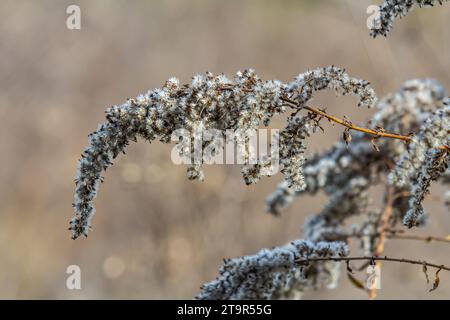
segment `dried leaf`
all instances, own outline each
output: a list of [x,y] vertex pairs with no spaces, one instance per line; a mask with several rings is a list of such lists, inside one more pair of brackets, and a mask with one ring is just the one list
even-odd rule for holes
[[425,275],[427,283],[428,285],[429,283],[429,277],[427,272],[427,268],[426,264],[423,264],[423,266],[422,270]]
[[348,144],[352,141],[352,137],[349,130],[347,128],[343,133],[343,138],[347,146],[348,146]]
[[350,273],[348,271],[347,275],[351,283],[357,288],[362,290],[366,290],[365,286],[364,286],[363,282],[356,278]]
[[440,283],[439,273],[442,269],[443,268],[439,268],[436,272],[435,277],[435,281],[434,279],[433,287],[428,291],[431,292],[437,289]]

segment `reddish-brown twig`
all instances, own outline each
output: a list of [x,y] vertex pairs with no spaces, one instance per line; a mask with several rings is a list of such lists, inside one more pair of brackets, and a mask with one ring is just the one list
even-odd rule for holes
[[[412,136],[407,136],[394,133],[385,132],[366,128],[361,127],[354,125],[351,121],[345,120],[329,114],[322,110],[316,107],[308,106],[303,106],[300,108],[307,110],[323,117],[331,121],[339,124],[346,127],[350,130],[353,130],[365,133],[371,135],[375,137],[384,137],[388,138],[397,139],[404,141],[407,143],[412,140]],[[287,97],[280,98],[285,102],[292,106],[298,107],[298,104],[293,100]],[[450,152],[450,146],[439,146],[438,149],[445,150]]]
[[[379,256],[383,253],[385,248],[386,232],[389,226],[389,224],[393,211],[393,207],[392,207],[394,196],[394,191],[392,187],[388,187],[386,192],[385,207],[384,211],[381,218],[381,225],[380,232],[377,245],[374,254],[375,256]],[[377,288],[373,285],[370,289],[369,298],[372,300],[376,299],[377,293]],[[382,265],[382,261],[377,261],[376,266],[380,269]]]
[[424,261],[410,259],[400,258],[393,258],[385,256],[384,257],[368,256],[356,256],[352,257],[340,257],[318,258],[312,258],[300,259],[296,260],[297,264],[302,265],[307,265],[312,262],[334,261],[336,262],[343,261],[341,262],[354,261],[367,261],[371,262],[382,261],[386,261],[402,263],[425,266],[443,270],[450,271],[450,267],[435,264]]

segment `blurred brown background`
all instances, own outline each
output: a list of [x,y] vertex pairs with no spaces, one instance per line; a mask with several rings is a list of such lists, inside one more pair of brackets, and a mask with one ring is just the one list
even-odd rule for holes
[[[159,86],[169,77],[176,76],[186,83],[194,74],[209,71],[231,75],[237,70],[253,66],[264,79],[288,80],[308,69],[334,64],[345,67],[351,75],[370,80],[380,96],[398,89],[405,80],[417,77],[434,77],[450,89],[450,5],[417,11],[397,23],[389,38],[372,40],[366,27],[366,8],[376,0],[252,1],[215,0],[91,1],[4,1],[0,2],[0,270],[0,298],[70,298],[151,298],[193,298],[202,283],[215,277],[222,258],[254,253],[260,248],[283,244],[300,236],[304,218],[319,211],[326,199],[323,195],[299,198],[279,219],[264,213],[264,199],[281,179],[280,175],[262,181],[258,186],[247,187],[242,183],[237,166],[208,167],[206,182],[188,182],[184,167],[172,165],[170,158],[171,145],[137,143],[131,145],[126,157],[120,157],[108,172],[96,202],[97,214],[94,220],[94,230],[87,239],[72,241],[68,230],[77,160],[87,141],[87,135],[103,121],[105,108]],[[380,298],[439,298],[450,298],[450,276],[442,272],[440,289],[430,294],[420,267],[384,263]],[[388,243],[387,254],[450,264],[450,247],[445,244],[430,244],[397,240]],[[450,217],[439,197],[445,187],[436,185],[426,204],[432,218],[429,226],[417,234],[446,235],[450,233]],[[367,121],[372,112],[356,108],[354,99],[338,98],[329,93],[321,93],[314,101],[338,116],[347,115],[355,121]],[[336,298],[366,299],[367,295],[352,286],[344,276],[337,290],[309,291],[305,298],[331,299]],[[312,138],[310,150],[324,150],[340,137],[341,129],[328,126],[326,133]],[[66,267],[72,264],[80,265],[82,272],[82,291],[66,290]],[[71,3],[81,6],[81,30],[67,30],[66,9]]]

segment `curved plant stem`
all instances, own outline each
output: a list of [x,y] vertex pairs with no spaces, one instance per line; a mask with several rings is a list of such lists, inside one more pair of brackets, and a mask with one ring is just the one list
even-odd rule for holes
[[373,262],[380,261],[386,261],[402,263],[425,266],[429,267],[443,270],[450,271],[450,267],[443,265],[439,265],[431,263],[424,261],[410,259],[400,258],[393,258],[385,256],[384,257],[368,256],[355,256],[353,257],[341,257],[319,258],[299,259],[295,261],[300,265],[307,265],[312,262],[334,261],[336,262],[343,261],[341,262],[354,261],[369,261]]
[[386,238],[395,239],[414,240],[418,240],[428,242],[443,242],[450,243],[450,236],[445,237],[427,236],[412,235],[392,234],[388,234]]
[[[450,243],[450,235],[445,237],[433,236],[426,236],[407,234],[403,234],[397,231],[385,230],[385,238],[389,239],[408,240],[414,240],[428,242],[426,243],[437,242]],[[341,235],[334,237],[327,237],[327,241],[343,241],[350,238],[354,238],[359,239],[368,235],[362,233],[351,233],[347,234]],[[381,232],[372,235],[375,237],[380,237]]]
[[[407,143],[412,140],[412,136],[406,136],[398,134],[385,132],[361,127],[355,125],[347,120],[341,119],[335,116],[331,115],[320,109],[316,107],[308,106],[302,106],[301,109],[304,109],[314,113],[327,119],[331,121],[339,124],[351,130],[359,131],[376,137],[383,137],[402,140]],[[293,100],[286,97],[280,98],[285,102],[293,106],[298,107],[297,102]],[[439,146],[438,149],[450,151],[450,146]]]
[[[381,218],[381,228],[377,244],[374,255],[379,256],[383,253],[385,248],[386,234],[393,211],[393,207],[392,206],[394,198],[394,191],[392,187],[388,187],[386,191],[385,208]],[[377,289],[374,285],[370,289],[369,297],[371,300],[375,300],[377,296]],[[381,269],[382,265],[382,261],[377,261],[376,263],[377,267]]]

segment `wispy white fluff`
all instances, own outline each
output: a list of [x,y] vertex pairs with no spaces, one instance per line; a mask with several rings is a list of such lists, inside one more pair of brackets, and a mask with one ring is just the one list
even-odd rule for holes
[[429,188],[432,181],[437,180],[449,165],[450,161],[450,155],[445,151],[437,149],[430,149],[425,154],[426,159],[418,174],[414,183],[411,188],[411,197],[409,203],[409,209],[404,218],[403,222],[406,226],[411,227],[419,225],[423,215],[425,214],[422,203],[426,195],[429,191]]
[[[181,86],[177,78],[169,78],[163,87],[149,92],[118,106],[113,106],[106,111],[107,122],[101,124],[97,130],[90,135],[89,145],[84,151],[80,160],[77,174],[74,206],[75,214],[69,224],[74,240],[82,235],[87,236],[91,225],[91,220],[95,212],[93,201],[98,191],[102,172],[112,165],[112,161],[125,150],[130,141],[135,141],[140,137],[150,142],[157,139],[165,143],[170,142],[172,133],[178,129],[183,129],[192,134],[194,140],[199,129],[215,129],[224,133],[228,130],[234,131],[238,142],[245,139],[244,133],[261,125],[268,125],[274,115],[283,113],[287,110],[281,97],[295,95],[294,99],[300,108],[311,99],[313,91],[325,89],[332,89],[343,95],[353,95],[358,97],[360,105],[370,107],[376,100],[376,95],[367,82],[350,77],[344,70],[333,66],[318,69],[299,75],[292,83],[283,83],[276,80],[262,81],[253,69],[238,71],[232,80],[223,75],[214,76],[210,73],[194,76],[190,85]],[[302,154],[304,150],[303,141],[313,130],[314,125],[307,116],[298,116],[291,119],[286,128],[281,132],[282,168],[289,185],[300,191],[304,186],[302,171],[304,159]],[[244,181],[248,184],[257,183],[267,170],[263,164],[253,165],[246,163],[242,169]],[[203,159],[188,166],[187,173],[189,180],[204,180],[204,174],[202,169]],[[197,159],[195,149],[179,147],[180,156]],[[248,148],[243,151],[243,159],[249,159]],[[210,143],[204,143],[201,148],[207,148]],[[292,129],[297,130],[298,136],[293,135]]]
[[[419,164],[415,166],[409,165],[408,147],[403,141],[391,139],[380,139],[375,142],[379,148],[380,152],[375,149],[367,135],[360,133],[354,133],[352,141],[349,145],[342,141],[335,144],[331,149],[316,155],[304,163],[303,170],[305,188],[299,192],[289,188],[289,184],[283,181],[267,199],[267,207],[270,212],[276,214],[286,207],[302,194],[314,194],[321,190],[325,191],[330,196],[345,189],[353,178],[358,176],[367,177],[369,184],[376,183],[381,175],[389,175],[390,169],[385,163],[394,161],[398,163],[397,168],[390,176],[390,180],[399,190],[407,188],[413,183],[410,179],[414,178],[425,156],[416,156],[410,157]],[[387,131],[406,134],[418,133],[426,122],[432,117],[433,113],[444,108],[448,101],[446,90],[437,81],[429,79],[414,79],[406,82],[399,91],[389,95],[379,101],[376,105],[376,112],[371,121],[369,127],[376,130],[382,128]],[[408,207],[407,202],[397,201],[396,211],[405,213]],[[428,144],[423,151],[445,142],[435,140],[433,144]],[[440,118],[435,121],[441,123],[445,128],[447,121]],[[441,137],[446,132],[441,130]],[[415,143],[410,143],[411,149]]]
[[441,5],[449,0],[385,0],[383,4],[379,6],[379,15],[378,19],[376,19],[371,31],[371,35],[374,37],[381,35],[386,36],[390,32],[393,27],[394,22],[396,18],[400,18],[405,16],[411,11],[415,8],[420,7],[431,7],[437,5]]
[[[327,262],[323,263],[313,263],[308,267],[303,267],[295,261],[301,259],[343,257],[348,256],[349,250],[344,242],[314,242],[303,240],[297,240],[285,246],[271,249],[263,249],[256,254],[234,259],[226,260],[220,269],[218,277],[211,282],[203,285],[197,299],[227,300],[228,299],[270,299],[297,296],[304,288],[313,283],[328,272],[316,272],[321,268],[328,268],[329,281],[320,280],[328,284],[335,281],[336,273],[332,273],[336,268],[336,264]],[[313,273],[311,269],[316,269]]]

